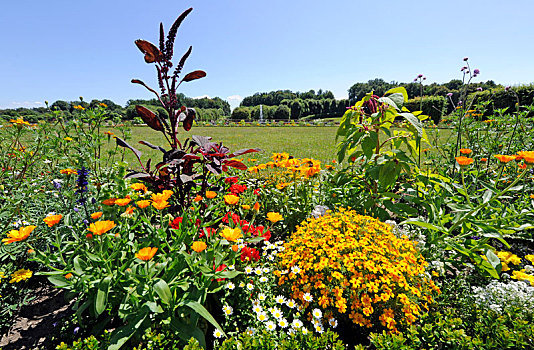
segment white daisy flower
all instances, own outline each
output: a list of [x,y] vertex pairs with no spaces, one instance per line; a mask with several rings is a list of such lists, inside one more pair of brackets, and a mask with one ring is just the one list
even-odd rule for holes
[[322,325],[316,325],[315,327],[315,331],[320,334],[322,334],[324,331],[324,329]]
[[256,329],[251,327],[248,327],[246,331],[245,332],[252,336],[256,333]]
[[230,290],[233,290],[235,288],[235,284],[231,282],[229,282],[228,284],[227,282],[226,288]]
[[245,283],[244,282],[240,282],[239,287],[241,288],[245,287]]
[[267,321],[268,319],[268,317],[266,313],[262,311],[262,312],[257,313],[257,319],[262,322]]
[[286,301],[284,297],[280,295],[278,295],[275,299],[276,302],[280,304],[286,303],[284,302]]
[[270,268],[266,267],[264,267],[263,270],[264,273],[269,273],[270,272]]
[[303,335],[305,335],[309,333],[308,329],[306,328],[302,328],[301,330]]
[[263,312],[263,310],[261,306],[260,305],[256,305],[253,307],[253,311],[257,314],[259,314],[259,313]]
[[254,285],[252,283],[248,283],[246,286],[247,289],[251,291],[254,289]]
[[286,305],[290,308],[295,308],[296,306],[295,300],[293,299],[290,299],[286,300]]
[[313,298],[311,294],[310,293],[306,293],[303,295],[303,299],[307,302],[309,302],[313,301]]
[[269,259],[267,260],[274,261],[274,257],[270,255],[271,256],[266,257]]
[[316,308],[314,310],[313,308],[312,314],[314,318],[319,319],[322,317],[322,311],[320,309]]
[[266,326],[267,330],[272,331],[274,331],[276,328],[276,324],[274,322],[270,321],[269,320],[266,324]]
[[280,318],[278,321],[278,325],[282,328],[287,328],[289,326],[288,321],[284,318]]
[[260,303],[259,300],[256,299],[251,302],[252,306],[256,306],[261,304]]
[[263,301],[267,300],[266,299],[266,295],[263,293],[259,293],[258,296],[258,300]]
[[254,268],[254,273],[257,275],[262,275],[263,271],[262,268],[258,267],[255,269]]
[[291,272],[295,274],[299,274],[301,271],[300,267],[297,265],[295,265],[291,267]]
[[292,323],[292,327],[296,329],[298,329],[302,327],[303,326],[303,322],[302,321],[298,319],[294,319]]
[[228,316],[233,314],[233,308],[231,306],[227,305],[226,304],[223,308],[223,312]]
[[251,274],[253,272],[253,268],[249,266],[248,265],[245,269],[245,273],[247,274]]
[[238,244],[238,249],[240,250],[244,248],[245,246],[245,244]]
[[213,333],[214,337],[217,338],[221,338],[222,336],[223,335],[221,330],[217,329],[215,329],[215,331]]
[[272,316],[277,319],[283,318],[282,317],[283,315],[280,309],[276,308],[272,308],[271,311]]
[[230,270],[234,270],[235,269],[235,265],[231,264],[233,265],[229,265],[228,268]]
[[268,282],[268,278],[264,276],[263,276],[258,280],[263,283]]
[[286,332],[290,335],[294,335],[295,334],[295,330],[292,328],[291,328]]
[[338,324],[337,320],[333,318],[330,318],[328,321],[329,323],[332,328],[336,328]]

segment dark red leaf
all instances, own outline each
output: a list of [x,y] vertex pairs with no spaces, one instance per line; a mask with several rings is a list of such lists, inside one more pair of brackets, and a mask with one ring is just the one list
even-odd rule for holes
[[138,105],[135,107],[138,114],[147,125],[153,129],[159,131],[163,131],[163,127],[157,116],[151,111],[143,106]]
[[235,152],[229,155],[228,154],[228,158],[232,158],[241,155],[254,152],[261,152],[262,150],[258,148],[254,148],[256,149],[242,149]]
[[135,43],[140,50],[142,52],[145,54],[144,58],[146,63],[151,63],[163,61],[164,57],[162,53],[156,46],[149,42],[144,40],[139,39],[135,41]]
[[185,113],[186,116],[184,120],[183,121],[183,127],[185,131],[189,131],[191,128],[193,124],[194,119],[196,115],[196,113],[195,109],[191,108],[187,108],[183,113]]
[[246,170],[248,169],[246,165],[239,161],[235,160],[225,160],[224,163],[225,166],[228,166],[236,168],[240,170]]
[[187,82],[205,77],[207,73],[201,70],[197,70],[187,74],[182,80],[182,81]]

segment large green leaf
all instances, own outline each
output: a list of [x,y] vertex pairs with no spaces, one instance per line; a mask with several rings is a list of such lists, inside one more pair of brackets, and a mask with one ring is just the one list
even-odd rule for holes
[[[402,103],[397,105],[401,108],[404,102],[407,102],[409,98],[408,99],[408,94],[405,88],[403,87],[396,87],[389,90],[384,94],[387,95],[391,95],[395,94],[395,95],[399,94],[402,95],[403,99]],[[392,97],[390,96],[389,96],[390,98]]]
[[128,320],[128,324],[120,328],[114,332],[109,344],[108,350],[117,350],[121,348],[142,326],[149,313],[149,309],[145,306],[140,310],[136,317],[131,320]]
[[201,347],[204,349],[206,348],[206,343],[204,333],[197,327],[189,324],[176,317],[173,317],[170,322],[171,327],[181,339],[188,342],[191,338],[195,338],[199,342]]
[[379,176],[379,180],[380,184],[386,188],[393,184],[396,181],[398,174],[396,167],[396,163],[393,161],[389,161],[384,164],[380,166]]
[[400,115],[407,120],[410,124],[414,126],[418,133],[419,137],[421,137],[423,136],[422,125],[421,121],[411,113],[408,113],[404,112],[406,113],[399,113],[399,115]]
[[108,298],[109,288],[112,276],[106,276],[99,284],[97,294],[95,301],[95,310],[97,315],[99,315],[106,309]]
[[169,305],[171,301],[172,295],[172,294],[168,285],[166,281],[162,279],[159,280],[159,281],[154,284],[154,289],[160,298],[163,303]]
[[189,300],[184,303],[184,305],[190,308],[205,319],[222,332],[224,336],[226,336],[222,330],[222,328],[213,317],[209,312],[207,309],[205,309],[203,305],[196,301],[192,300]]

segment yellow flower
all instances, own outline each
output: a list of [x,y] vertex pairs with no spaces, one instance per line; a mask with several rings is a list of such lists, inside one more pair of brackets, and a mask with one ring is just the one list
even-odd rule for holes
[[534,151],[519,151],[521,152],[517,152],[519,158],[523,159],[527,165],[534,165]]
[[60,172],[61,174],[70,175],[74,174],[77,175],[77,171],[70,168],[66,168],[68,169],[64,169],[60,170]]
[[72,107],[75,109],[80,110],[85,110],[85,108],[80,105],[76,105]]
[[135,254],[136,258],[145,261],[151,260],[156,253],[158,249],[158,248],[147,247],[139,250],[139,252]]
[[25,269],[20,269],[16,271],[11,275],[12,279],[8,282],[11,283],[18,283],[18,282],[26,280],[32,277],[33,273],[32,271]]
[[502,155],[498,154],[497,155],[493,156],[499,160],[501,164],[504,164],[509,162],[513,160],[515,160],[515,156],[506,155]]
[[534,263],[534,255],[526,255],[525,258],[526,259],[532,263],[533,265]]
[[65,137],[64,140],[67,141],[71,141],[74,139],[70,137]]
[[99,103],[99,106],[105,108],[109,107],[104,103]]
[[135,183],[131,185],[130,188],[137,191],[144,191],[142,192],[146,193],[148,189],[147,188],[144,184],[140,183]]
[[216,197],[217,195],[217,193],[213,191],[206,191],[205,196],[207,197],[205,198],[211,199]]
[[92,214],[91,213],[91,218],[95,220],[100,218],[103,214],[103,212],[96,212]]
[[233,228],[225,227],[220,233],[220,235],[228,241],[230,242],[234,242],[243,236],[242,235],[241,230],[238,228]]
[[224,200],[227,205],[232,205],[236,204],[239,200],[239,197],[235,195],[231,194],[224,196]]
[[116,225],[113,221],[107,220],[103,221],[98,221],[94,223],[91,223],[89,228],[87,229],[95,235],[101,235],[109,231],[115,227]]
[[137,201],[136,204],[138,207],[142,209],[148,207],[150,204],[150,200],[139,200],[141,201]]
[[56,215],[50,215],[44,218],[43,220],[50,228],[58,223],[59,223],[62,218],[62,215],[60,214]]
[[197,241],[193,242],[191,249],[192,248],[195,252],[199,253],[206,249],[207,247],[206,243],[202,241]]
[[242,208],[245,210],[250,210],[251,209],[250,205],[242,205]]
[[274,212],[270,212],[268,213],[267,214],[267,220],[268,220],[273,223],[275,223],[279,221],[283,220],[283,216],[281,214]]
[[32,225],[30,226],[22,227],[18,230],[12,230],[7,234],[8,238],[5,238],[1,240],[3,241],[5,245],[18,241],[22,241],[28,238],[30,234],[36,227],[37,226]]
[[160,200],[158,201],[153,201],[152,204],[153,207],[158,210],[162,210],[170,206],[169,202],[165,200]]
[[131,198],[127,198],[129,197],[125,198],[120,198],[115,200],[115,204],[119,206],[125,206],[129,204],[131,200]]
[[10,122],[14,125],[20,128],[21,127],[25,125],[31,126],[29,125],[32,125],[28,122],[23,120],[23,118],[19,118],[17,119],[11,119]]
[[278,189],[281,190],[290,185],[291,183],[282,182],[276,185],[277,190]]

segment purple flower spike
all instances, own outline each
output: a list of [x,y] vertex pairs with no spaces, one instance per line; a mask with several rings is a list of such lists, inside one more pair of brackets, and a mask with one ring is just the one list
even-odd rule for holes
[[454,93],[451,92],[447,93],[448,98],[449,97],[452,97],[454,95],[452,94]]
[[511,87],[512,86],[506,86],[505,89],[505,91],[509,91]]
[[477,75],[480,74],[480,70],[478,69],[474,69],[473,73]]
[[468,61],[468,57],[464,57],[463,60],[464,61]]
[[416,77],[421,78],[424,76],[421,74],[420,74]]
[[415,77],[414,82],[417,82],[418,79],[416,78]]
[[483,88],[482,87],[478,87],[477,90],[478,91],[483,91]]

